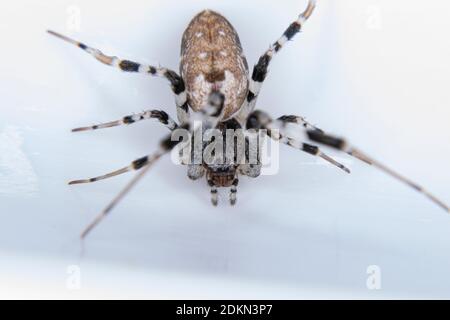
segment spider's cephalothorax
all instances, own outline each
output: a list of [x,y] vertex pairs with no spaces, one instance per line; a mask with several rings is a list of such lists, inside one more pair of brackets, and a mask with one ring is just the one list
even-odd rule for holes
[[[250,151],[259,155],[259,151],[249,141],[250,131],[267,134],[271,138],[289,146],[321,158],[346,172],[350,172],[347,168],[323,152],[315,145],[290,137],[285,129],[288,124],[300,125],[307,141],[319,143],[340,150],[381,170],[405,183],[426,196],[445,210],[450,211],[448,206],[420,186],[402,176],[348,144],[345,140],[329,135],[322,130],[312,125],[301,116],[285,115],[274,120],[265,112],[254,109],[261,87],[267,75],[269,65],[274,57],[301,29],[313,12],[316,0],[309,0],[305,10],[261,56],[250,74],[237,33],[230,23],[218,13],[206,10],[195,16],[188,26],[182,38],[180,68],[181,74],[166,68],[147,65],[106,55],[96,49],[52,31],[49,33],[77,46],[101,62],[127,72],[133,72],[163,77],[169,81],[174,94],[177,110],[178,123],[170,118],[166,112],[161,110],[150,110],[124,117],[119,120],[87,127],[73,129],[73,131],[85,131],[131,124],[142,120],[154,118],[163,124],[173,133],[179,129],[195,134],[199,130],[194,120],[200,120],[206,128],[218,130],[221,138],[227,130],[243,130],[245,139],[241,146],[245,149],[243,160],[237,156],[238,150],[228,161],[220,162],[213,156],[212,161],[206,162],[191,150],[193,163],[187,163],[189,176],[193,181],[205,176],[210,187],[212,203],[217,204],[217,187],[230,187],[230,203],[234,204],[236,199],[238,176],[259,177],[261,169],[258,155],[256,163],[248,163]],[[154,153],[135,160],[129,165],[107,174],[93,178],[73,181],[69,184],[87,183],[109,178],[133,170],[141,170],[136,176],[112,201],[83,233],[83,237],[98,223],[147,171],[154,162],[177,146],[179,142],[170,135],[161,141],[160,149]],[[200,148],[202,152],[206,147],[202,144]]]

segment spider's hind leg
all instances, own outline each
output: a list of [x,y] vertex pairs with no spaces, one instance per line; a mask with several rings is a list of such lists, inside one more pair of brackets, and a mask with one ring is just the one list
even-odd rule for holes
[[188,110],[187,95],[184,81],[181,76],[174,71],[163,67],[157,67],[119,58],[115,56],[108,56],[96,48],[90,47],[85,44],[53,31],[48,30],[48,33],[60,39],[76,46],[92,56],[96,59],[104,64],[117,68],[123,71],[128,72],[147,74],[154,76],[162,77],[166,79],[170,82],[171,88],[175,96],[178,117],[181,122],[186,122],[188,119]]

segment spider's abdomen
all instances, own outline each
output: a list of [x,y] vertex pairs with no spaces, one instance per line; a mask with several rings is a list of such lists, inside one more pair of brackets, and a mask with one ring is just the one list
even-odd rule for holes
[[239,38],[234,28],[224,17],[217,13],[206,9],[193,18],[183,35],[181,50],[181,61],[180,65],[181,73],[186,85],[189,105],[196,112],[206,106],[210,92],[218,89],[225,97],[224,108],[224,119],[229,118],[240,109],[245,100],[248,90],[248,65],[243,53]]

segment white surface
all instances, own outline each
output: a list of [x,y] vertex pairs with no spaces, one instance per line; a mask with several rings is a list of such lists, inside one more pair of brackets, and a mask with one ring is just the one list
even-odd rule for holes
[[[77,49],[45,34],[46,28],[60,31],[117,56],[177,69],[181,34],[192,16],[207,6],[224,14],[238,30],[250,66],[304,8],[306,1],[120,1],[9,1],[0,12],[0,36],[3,43],[0,66],[0,297],[8,297],[277,298],[344,298],[353,297],[450,298],[450,217],[420,195],[372,168],[337,155],[352,168],[351,176],[301,153],[282,147],[280,173],[255,180],[241,179],[236,208],[228,207],[226,192],[218,209],[211,206],[206,182],[189,182],[183,167],[174,167],[167,157],[158,163],[140,184],[88,238],[82,255],[79,232],[131,178],[131,174],[95,184],[68,187],[66,181],[106,173],[154,150],[165,128],[152,120],[131,126],[80,134],[69,133],[72,127],[117,119],[128,114],[151,108],[162,108],[175,117],[174,100],[165,80],[123,73],[100,64]],[[358,146],[432,190],[449,203],[448,184],[450,180],[449,76],[450,72],[449,5],[445,0],[418,1],[322,0],[302,33],[275,58],[257,105],[274,115],[301,114],[325,129],[348,137]],[[378,265],[382,273],[382,290],[371,291],[366,288],[367,266]],[[81,290],[74,292],[66,289],[67,265],[81,266]],[[81,9],[81,31],[67,30],[67,24],[75,7]]]

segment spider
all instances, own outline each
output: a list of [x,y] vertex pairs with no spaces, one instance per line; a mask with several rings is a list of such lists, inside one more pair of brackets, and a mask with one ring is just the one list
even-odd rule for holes
[[[119,120],[86,127],[75,128],[72,132],[87,131],[125,125],[148,119],[156,119],[171,131],[183,129],[193,132],[192,119],[198,117],[211,128],[224,132],[229,129],[237,129],[262,131],[274,140],[322,159],[349,173],[347,168],[326,154],[310,141],[340,150],[381,170],[422,193],[449,213],[449,207],[422,187],[370,157],[341,138],[330,135],[306,121],[304,117],[292,115],[285,115],[274,119],[262,110],[255,110],[255,105],[270,64],[275,55],[300,31],[315,9],[316,0],[309,0],[306,9],[289,26],[278,40],[272,44],[255,65],[251,74],[237,33],[228,20],[218,13],[206,9],[194,17],[183,34],[181,46],[180,74],[167,68],[147,65],[106,55],[99,50],[52,31],[47,32],[82,49],[100,62],[127,72],[141,73],[164,78],[169,81],[175,100],[178,123],[162,110],[149,110],[137,114],[126,116]],[[195,180],[205,177],[211,189],[211,199],[213,206],[218,204],[218,188],[230,187],[229,199],[233,206],[236,202],[236,197],[239,175],[255,178],[261,174],[261,163],[209,163],[202,162],[188,164],[188,178]],[[82,239],[96,226],[145,174],[154,162],[174,149],[179,144],[168,136],[163,139],[158,150],[154,153],[135,160],[129,165],[115,171],[97,177],[69,182],[69,184],[89,183],[113,177],[134,170],[141,170],[82,233]],[[307,142],[301,141],[286,134],[287,124],[299,125]]]

